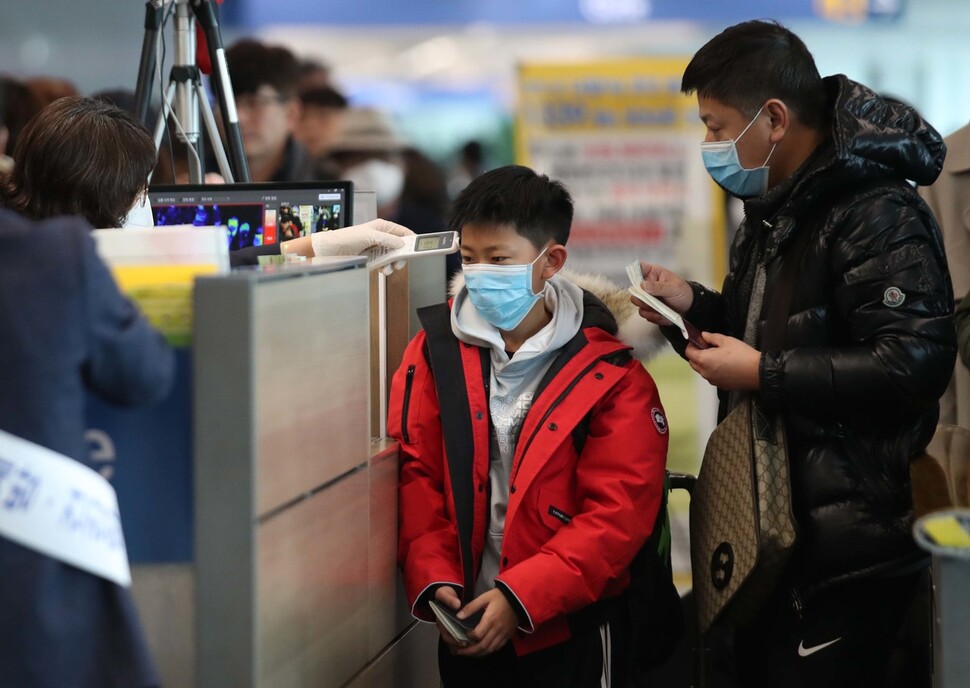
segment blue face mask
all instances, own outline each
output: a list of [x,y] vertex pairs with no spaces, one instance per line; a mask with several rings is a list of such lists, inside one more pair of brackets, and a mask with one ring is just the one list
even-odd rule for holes
[[764,194],[768,187],[769,168],[767,164],[775,148],[774,144],[762,166],[748,169],[741,165],[736,147],[736,143],[759,117],[763,109],[762,107],[737,138],[733,140],[712,142],[702,142],[700,146],[705,167],[716,183],[729,193],[740,199],[746,199]]
[[493,326],[504,331],[510,331],[519,325],[542,295],[533,293],[532,285],[533,281],[532,267],[545,252],[545,247],[532,263],[515,265],[469,264],[463,265],[463,273],[470,300],[480,315]]

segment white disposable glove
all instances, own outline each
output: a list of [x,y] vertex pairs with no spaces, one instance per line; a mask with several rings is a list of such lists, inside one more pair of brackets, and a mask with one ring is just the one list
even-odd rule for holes
[[333,231],[317,232],[310,235],[313,252],[315,256],[349,256],[358,255],[373,247],[381,246],[390,249],[400,248],[405,243],[398,237],[413,235],[412,231],[404,226],[382,219],[376,219],[369,222]]

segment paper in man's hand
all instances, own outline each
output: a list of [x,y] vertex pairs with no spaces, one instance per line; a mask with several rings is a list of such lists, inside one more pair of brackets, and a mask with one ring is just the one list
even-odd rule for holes
[[645,303],[658,313],[669,321],[680,330],[685,339],[699,348],[703,349],[709,346],[704,340],[699,329],[686,320],[663,301],[643,290],[641,284],[643,277],[639,261],[635,261],[626,267],[626,271],[632,285],[628,289],[629,293]]

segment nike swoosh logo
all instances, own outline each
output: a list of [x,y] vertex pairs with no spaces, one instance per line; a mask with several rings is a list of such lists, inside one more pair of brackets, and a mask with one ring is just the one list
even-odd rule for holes
[[825,643],[813,646],[808,648],[804,647],[804,641],[802,640],[799,645],[797,650],[799,657],[807,657],[840,641],[841,637],[835,639]]

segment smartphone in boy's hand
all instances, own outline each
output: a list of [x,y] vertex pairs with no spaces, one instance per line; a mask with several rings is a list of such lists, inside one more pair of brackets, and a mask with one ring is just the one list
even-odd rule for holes
[[430,600],[428,604],[438,620],[451,636],[461,645],[466,645],[470,643],[467,632],[475,628],[481,619],[485,609],[479,611],[467,618],[461,620],[456,616],[457,612],[434,600]]

